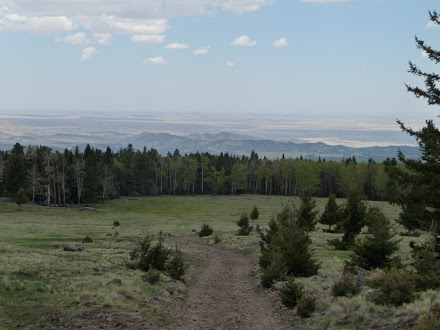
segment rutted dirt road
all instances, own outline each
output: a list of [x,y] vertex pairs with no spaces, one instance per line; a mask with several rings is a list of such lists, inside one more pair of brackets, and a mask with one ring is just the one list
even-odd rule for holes
[[251,276],[252,266],[247,258],[237,253],[223,250],[197,242],[192,238],[174,238],[173,243],[208,254],[210,258],[209,264],[206,270],[200,277],[195,286],[190,289],[187,301],[181,313],[168,329],[268,329],[273,330],[291,328],[286,320],[279,314],[266,294],[256,292],[255,279]]

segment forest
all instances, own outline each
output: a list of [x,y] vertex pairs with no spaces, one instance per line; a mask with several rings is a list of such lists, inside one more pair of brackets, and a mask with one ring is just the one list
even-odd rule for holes
[[21,146],[18,142],[10,151],[0,151],[0,196],[15,198],[19,190],[23,189],[31,202],[47,205],[57,205],[93,203],[126,196],[209,194],[222,195],[252,194],[298,196],[304,192],[319,197],[327,197],[334,193],[337,197],[347,197],[355,187],[369,200],[380,200],[389,199],[395,188],[390,182],[385,171],[385,164],[399,166],[395,159],[388,159],[382,163],[376,163],[372,158],[367,162],[357,162],[355,157],[350,157],[339,162],[322,160],[314,161],[302,157],[295,159],[288,158],[274,159],[261,158],[253,150],[250,155],[241,157],[225,154],[194,153],[181,155],[178,150],[163,156],[154,149],[135,150],[132,145],[114,152],[109,147],[104,151],[87,145],[84,151],[67,149],[63,152],[56,151],[44,146]]

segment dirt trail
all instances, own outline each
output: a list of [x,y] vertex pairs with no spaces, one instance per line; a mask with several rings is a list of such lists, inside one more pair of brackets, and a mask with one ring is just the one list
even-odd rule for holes
[[183,310],[169,329],[270,329],[270,330],[291,328],[286,320],[277,313],[271,301],[264,293],[257,293],[254,280],[251,275],[252,265],[247,258],[237,253],[223,250],[197,242],[191,238],[175,238],[172,242],[208,254],[210,258],[209,265],[194,287],[190,289],[188,298]]

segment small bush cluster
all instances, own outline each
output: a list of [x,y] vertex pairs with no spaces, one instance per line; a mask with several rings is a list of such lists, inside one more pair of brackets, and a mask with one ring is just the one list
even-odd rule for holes
[[424,314],[419,320],[418,325],[418,330],[433,330],[440,329],[440,303],[434,303],[433,305],[431,301],[430,309],[429,307],[428,313]]
[[160,271],[157,270],[153,268],[151,268],[143,275],[141,276],[142,280],[147,282],[153,285],[160,281],[161,275]]
[[296,283],[294,277],[290,276],[287,282],[284,287],[280,289],[279,294],[282,302],[287,308],[292,309],[297,306],[297,314],[301,317],[305,318],[310,317],[316,308],[316,298],[310,294],[304,292],[304,287],[300,283]]
[[175,251],[172,252],[171,256],[168,260],[166,264],[166,270],[170,277],[175,280],[181,280],[185,273],[186,269],[183,254],[178,248],[176,245]]
[[204,223],[202,226],[200,231],[198,235],[201,237],[209,236],[213,234],[213,228],[208,224]]
[[412,249],[411,254],[414,260],[413,265],[417,273],[415,277],[417,288],[421,290],[432,289],[436,289],[440,287],[440,267],[439,243],[435,233],[431,230],[428,240],[424,244],[418,245],[413,242],[409,242]]
[[83,238],[82,242],[85,243],[89,243],[93,242],[93,239],[89,236],[88,235],[84,238]]
[[359,293],[360,289],[360,288],[356,283],[355,275],[348,271],[344,271],[344,272],[339,280],[334,283],[331,289],[332,296],[335,297],[344,296],[348,297],[353,296]]
[[160,232],[157,237],[157,241],[154,245],[154,237],[151,235],[146,235],[140,239],[135,247],[130,253],[131,262],[127,262],[127,267],[134,269],[139,269],[147,273],[151,270],[152,272],[145,278],[148,279],[151,275],[154,279],[155,271],[166,271],[172,279],[180,280],[185,273],[185,264],[182,252],[176,247],[174,252],[164,245],[164,236],[162,232]]
[[304,294],[301,298],[298,304],[297,309],[297,313],[300,317],[305,318],[306,318],[310,317],[312,313],[316,310],[316,305],[317,301],[315,297],[310,294]]
[[295,278],[292,276],[290,276],[285,286],[279,290],[279,295],[283,304],[283,305],[290,309],[292,309],[296,307],[301,298],[303,294],[304,290],[303,286],[299,283],[295,283]]
[[215,233],[214,236],[213,241],[214,239],[214,244],[219,244],[221,241],[222,243],[223,237],[217,233]]
[[370,281],[369,286],[380,290],[383,294],[377,296],[374,302],[378,304],[382,304],[399,306],[404,303],[408,303],[412,301],[414,297],[415,287],[413,274],[406,270],[393,267],[386,271],[385,275],[374,278]]

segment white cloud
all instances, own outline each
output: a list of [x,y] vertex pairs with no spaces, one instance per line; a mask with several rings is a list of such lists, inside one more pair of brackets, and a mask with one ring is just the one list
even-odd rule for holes
[[73,45],[86,45],[91,44],[91,41],[89,40],[84,32],[80,32],[78,33],[65,36],[67,37],[61,38],[56,38],[56,42],[61,42]]
[[32,34],[45,35],[49,35],[72,31],[74,27],[71,19],[64,16],[51,16],[33,17],[14,14],[8,14],[4,15],[0,15],[0,32],[27,32]]
[[272,3],[274,1],[260,0],[244,0],[240,1],[234,0],[236,1],[222,1],[221,8],[225,11],[230,12],[236,14],[242,14],[248,12],[256,11],[264,5]]
[[170,49],[185,49],[189,48],[189,45],[185,43],[181,43],[173,42],[174,43],[167,44],[165,47],[165,48]]
[[225,66],[230,67],[234,67],[235,65],[235,63],[229,60],[227,60],[225,64]]
[[135,35],[131,37],[131,42],[136,43],[155,43],[153,44],[162,43],[165,41],[165,36],[163,35]]
[[169,28],[167,19],[141,19],[123,18],[111,16],[100,16],[98,17],[83,17],[75,18],[74,21],[86,29],[96,33],[101,33],[137,35],[159,35],[165,33]]
[[288,45],[287,39],[286,38],[282,38],[278,40],[276,40],[273,42],[273,46],[277,48],[282,47],[287,47]]
[[80,57],[80,60],[83,61],[87,61],[92,59],[96,56],[97,52],[96,48],[94,47],[88,47],[84,49],[83,49],[82,53]]
[[247,35],[243,35],[238,38],[234,39],[231,45],[240,46],[245,46],[249,47],[254,46],[256,45],[256,41],[251,41],[249,37]]
[[439,25],[432,21],[431,21],[427,23],[426,28],[430,28],[439,27]]
[[101,45],[110,45],[112,42],[112,34],[108,33],[93,33],[93,38],[95,41],[97,43]]
[[348,2],[352,0],[301,0],[299,1],[304,2],[321,3],[337,3]]
[[157,56],[159,57],[152,57],[145,60],[144,63],[160,65],[165,65],[166,63],[166,62],[162,56]]
[[425,58],[429,58],[429,55],[424,49],[421,54],[422,57]]
[[274,0],[150,0],[78,0],[74,1],[58,0],[0,0],[0,31],[13,32],[27,32],[35,34],[56,34],[70,31],[81,27],[93,33],[127,34],[132,35],[155,34],[163,34],[168,27],[167,24],[168,20],[176,17],[193,16],[216,16],[220,10],[236,14],[241,14],[258,10],[262,7],[274,3]]
[[210,46],[203,46],[205,47],[201,47],[197,49],[192,53],[195,55],[203,55],[208,53],[210,48],[212,47]]

